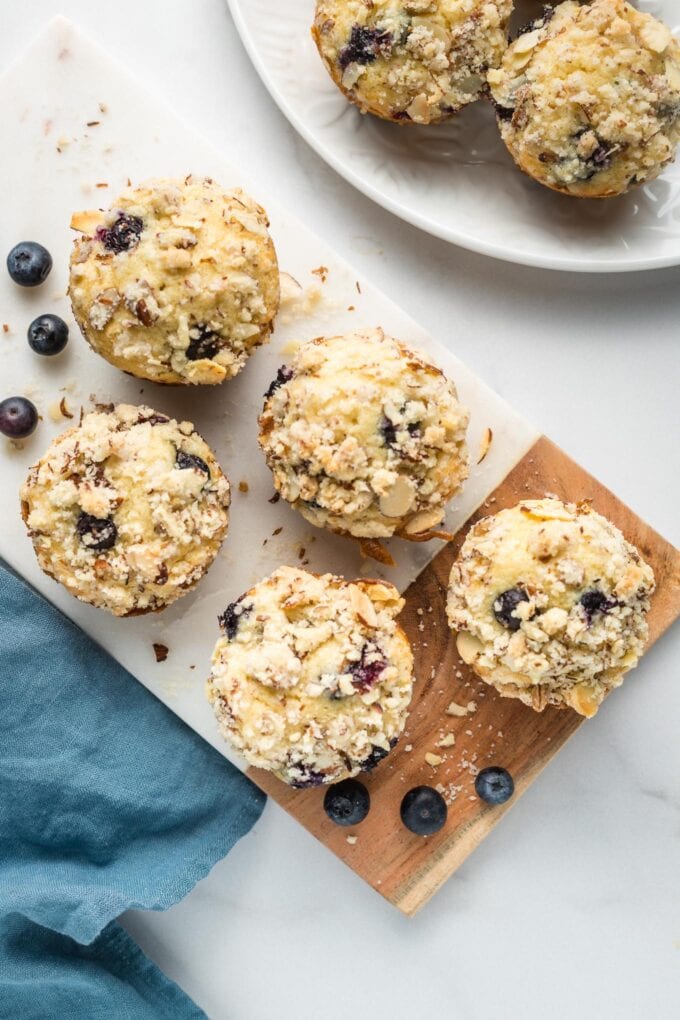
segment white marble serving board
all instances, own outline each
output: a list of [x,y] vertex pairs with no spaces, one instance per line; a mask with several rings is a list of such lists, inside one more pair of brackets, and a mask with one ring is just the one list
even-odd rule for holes
[[[59,17],[0,79],[0,146],[4,197],[2,237],[5,252],[20,240],[37,240],[49,247],[55,266],[45,285],[30,291],[15,286],[3,270],[0,290],[0,361],[1,397],[23,393],[35,402],[43,418],[35,434],[21,445],[0,439],[0,467],[4,507],[0,556],[109,651],[149,689],[200,734],[234,760],[219,738],[202,690],[217,632],[216,616],[229,601],[282,563],[297,564],[303,554],[311,570],[390,577],[403,591],[441,546],[391,542],[397,568],[385,568],[363,561],[356,544],[314,529],[282,502],[269,504],[274,489],[257,444],[257,419],[265,389],[298,340],[377,324],[407,342],[427,350],[456,382],[461,398],[472,411],[469,439],[473,462],[486,428],[494,430],[491,450],[451,506],[446,525],[453,530],[473,513],[539,435],[451,354],[286,211],[276,207],[257,187],[257,167],[238,167],[238,138],[226,159],[66,20]],[[242,186],[267,208],[282,271],[292,275],[304,288],[304,299],[285,303],[270,345],[256,352],[238,379],[216,388],[162,387],[129,378],[94,355],[78,332],[66,296],[68,258],[71,244],[70,217],[73,210],[108,206],[130,178],[134,183],[151,176],[183,176],[190,173],[211,175],[226,186]],[[76,601],[39,570],[19,512],[17,492],[29,466],[42,454],[52,437],[71,424],[51,417],[62,397],[75,416],[93,400],[144,402],[163,412],[193,421],[213,447],[234,488],[230,533],[212,569],[195,592],[159,615],[121,621]],[[56,312],[68,321],[72,336],[65,353],[53,359],[34,356],[25,341],[28,323],[41,312]],[[454,308],[440,338],[455,348],[456,317]],[[152,643],[168,646],[168,660],[157,664]],[[325,284],[311,270],[323,265],[329,270]],[[240,481],[248,482],[248,494],[239,492]]]

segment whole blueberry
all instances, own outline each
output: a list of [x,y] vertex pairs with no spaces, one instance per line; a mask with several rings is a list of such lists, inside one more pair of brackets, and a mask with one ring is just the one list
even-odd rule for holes
[[529,597],[523,589],[516,587],[507,590],[502,593],[494,600],[493,607],[493,612],[495,617],[500,624],[512,632],[516,631],[520,628],[521,620],[513,614],[518,605],[523,602],[529,601]]
[[7,257],[7,267],[11,279],[20,286],[29,287],[35,287],[42,283],[48,275],[52,267],[52,257],[45,247],[36,242],[24,241],[12,248]]
[[69,332],[67,324],[59,316],[47,313],[40,316],[33,320],[28,328],[27,334],[29,345],[34,352],[41,355],[52,356],[60,353],[68,343]]
[[475,778],[475,789],[478,796],[487,803],[497,805],[502,804],[511,798],[514,792],[514,782],[511,775],[506,769],[496,766],[491,766],[481,770]]
[[348,779],[328,788],[324,798],[324,809],[329,818],[338,825],[345,826],[351,826],[359,823],[364,820],[370,810],[370,794],[363,784],[353,779]]
[[402,800],[400,812],[402,821],[406,828],[417,835],[427,836],[436,833],[444,826],[447,816],[447,805],[441,794],[436,790],[427,786],[418,786],[409,791]]
[[34,432],[38,422],[38,412],[34,404],[25,397],[10,397],[0,402],[0,432],[10,438],[16,439],[25,438]]

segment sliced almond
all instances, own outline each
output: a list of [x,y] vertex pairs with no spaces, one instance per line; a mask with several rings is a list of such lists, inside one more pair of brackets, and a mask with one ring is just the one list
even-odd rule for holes
[[670,88],[676,91],[680,91],[680,67],[676,61],[667,58],[665,62],[665,74]]
[[437,746],[444,748],[453,746],[455,743],[455,735],[452,733],[448,733],[438,741]]
[[509,57],[512,67],[515,72],[521,71],[530,61],[532,57],[533,51],[531,48],[530,50],[523,52],[510,51],[510,57]]
[[101,225],[103,216],[102,212],[98,210],[92,210],[88,211],[82,211],[76,212],[72,215],[70,223],[71,228],[86,235],[91,236],[95,233],[97,227]]
[[672,37],[668,28],[660,22],[648,16],[641,25],[640,30],[640,36],[647,47],[657,53],[662,53],[670,44]]
[[467,632],[462,631],[457,634],[456,647],[461,659],[468,665],[472,664],[482,651],[484,647],[479,640]]
[[519,510],[533,520],[540,521],[556,520],[569,522],[574,520],[574,514],[567,509],[567,507],[555,500],[534,506],[528,506],[524,504],[520,504]]
[[160,251],[158,255],[158,263],[166,269],[175,270],[173,269],[182,270],[190,268],[192,264],[192,255],[190,250],[178,248],[171,248]]
[[418,512],[408,521],[404,528],[405,533],[409,535],[414,535],[423,532],[428,531],[442,522],[444,511],[443,507],[430,508]]
[[564,697],[565,702],[579,714],[589,718],[593,717],[597,712],[602,699],[595,692],[592,688],[577,684],[572,689],[565,692]]
[[367,594],[355,585],[350,586],[350,601],[353,611],[362,623],[366,626],[372,628],[376,627],[378,622],[374,606]]
[[429,107],[427,98],[424,94],[420,94],[411,102],[406,111],[412,121],[426,123],[429,117]]
[[493,433],[492,429],[487,427],[482,437],[480,444],[479,457],[478,455],[477,465],[482,463],[487,455],[493,439]]
[[412,481],[404,475],[399,475],[394,484],[379,500],[379,505],[381,513],[388,517],[398,518],[407,514],[413,504],[415,496],[415,487]]
[[541,29],[537,29],[519,36],[512,46],[512,50],[513,54],[523,54],[533,50],[540,40],[541,36]]
[[383,603],[397,601],[402,602],[403,600],[399,599],[398,592],[391,584],[368,579],[363,579],[355,582],[356,586],[363,590],[368,589],[370,590],[369,598],[372,603],[381,602]]

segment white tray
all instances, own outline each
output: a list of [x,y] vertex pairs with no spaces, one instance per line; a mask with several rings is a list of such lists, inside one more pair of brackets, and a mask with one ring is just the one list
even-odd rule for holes
[[[584,272],[632,271],[680,264],[680,163],[671,164],[657,180],[615,200],[579,201],[544,189],[517,170],[500,139],[490,103],[477,102],[447,124],[430,127],[403,127],[362,115],[344,99],[326,73],[310,35],[315,0],[232,0],[228,0],[234,20],[255,68],[285,116],[322,158],[359,190],[396,215],[433,235],[481,253],[521,264]],[[635,5],[676,27],[680,24],[680,0],[641,0]],[[518,22],[530,20],[540,8],[536,3],[520,0],[526,14],[518,15]]]
[[[393,570],[362,562],[356,544],[311,528],[283,502],[271,506],[272,483],[257,444],[257,421],[263,394],[294,341],[376,324],[404,340],[428,350],[456,382],[462,399],[472,412],[469,439],[473,462],[485,428],[491,427],[495,436],[489,453],[452,505],[447,524],[454,529],[485,499],[539,435],[455,358],[288,213],[271,204],[244,167],[235,168],[64,19],[57,19],[0,80],[0,150],[3,154],[3,237],[8,248],[21,239],[45,243],[55,260],[48,282],[34,291],[16,287],[4,271],[0,275],[1,319],[11,331],[0,335],[0,373],[3,395],[24,394],[34,400],[44,418],[35,434],[20,447],[0,438],[0,466],[4,504],[0,555],[103,646],[179,716],[234,761],[219,737],[202,689],[218,632],[216,616],[241,592],[282,563],[297,564],[303,546],[311,570],[388,576],[403,590],[440,548],[439,543],[390,545],[399,565]],[[127,181],[158,175],[183,176],[189,172],[211,175],[227,186],[242,185],[267,207],[282,269],[308,288],[306,301],[285,304],[271,344],[255,353],[241,376],[219,388],[163,387],[130,379],[95,355],[78,333],[65,294],[72,233],[68,226],[72,210],[108,205]],[[28,468],[69,421],[52,422],[49,412],[63,396],[76,416],[92,395],[98,400],[145,402],[170,415],[193,420],[215,450],[234,487],[230,532],[221,554],[197,590],[158,616],[121,620],[76,601],[39,570],[19,512],[17,492]],[[68,320],[72,337],[64,354],[53,359],[34,356],[24,337],[30,319],[49,310]],[[157,664],[152,646],[155,641],[169,647],[168,660]],[[325,285],[311,271],[322,264],[330,270]],[[249,482],[247,496],[237,490],[241,480]]]

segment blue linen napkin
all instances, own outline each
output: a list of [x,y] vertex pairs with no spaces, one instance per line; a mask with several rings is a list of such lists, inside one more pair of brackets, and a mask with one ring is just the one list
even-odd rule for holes
[[163,910],[182,898],[253,825],[263,809],[265,796],[244,776],[162,705],[88,636],[15,575],[0,565],[0,1017],[27,1020],[52,1017],[73,1020],[203,1017],[203,1013],[145,955],[114,919],[128,908]]

